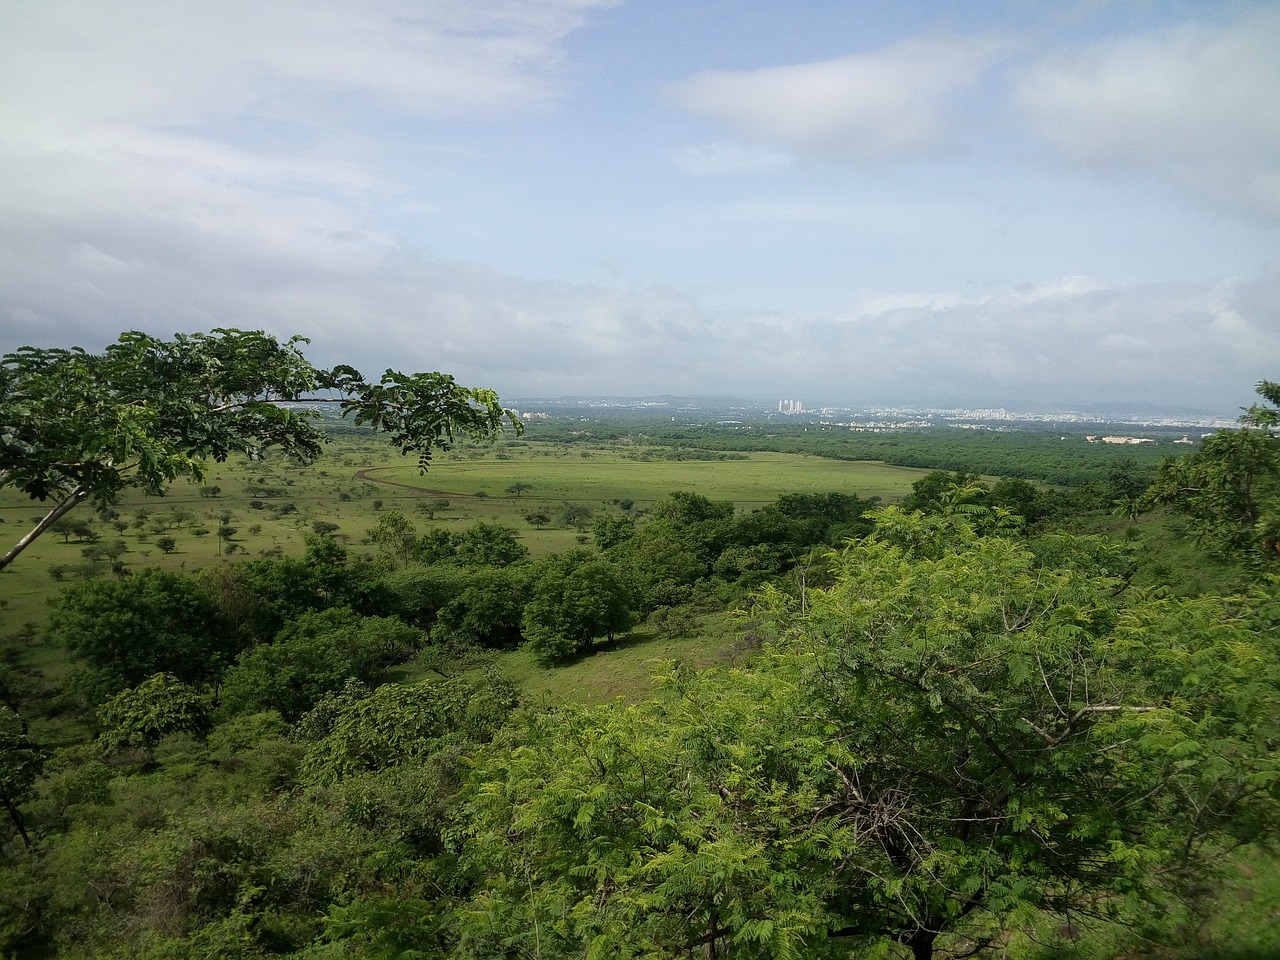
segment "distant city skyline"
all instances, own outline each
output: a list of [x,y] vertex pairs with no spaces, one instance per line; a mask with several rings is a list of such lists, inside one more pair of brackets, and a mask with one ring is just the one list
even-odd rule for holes
[[806,0],[499,0],[472,4],[424,0],[317,1],[303,6],[186,0],[42,0],[0,20],[0,347],[81,345],[95,351],[128,328],[160,335],[229,326],[311,337],[310,358],[363,369],[438,369],[505,395],[751,393],[923,405],[1069,406],[1144,403],[1232,413],[1251,402],[1254,383],[1280,375],[1280,5],[1264,0],[961,0],[955,3]]

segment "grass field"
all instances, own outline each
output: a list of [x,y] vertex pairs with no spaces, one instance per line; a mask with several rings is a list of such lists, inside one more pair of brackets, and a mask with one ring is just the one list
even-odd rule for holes
[[[532,442],[488,448],[465,448],[438,457],[428,474],[420,476],[414,460],[402,457],[381,440],[341,438],[327,447],[323,459],[307,467],[280,458],[212,464],[203,487],[180,481],[161,499],[128,490],[116,507],[120,515],[113,523],[98,519],[86,505],[76,509],[68,519],[91,520],[95,541],[46,533],[0,575],[0,634],[11,633],[26,622],[43,622],[48,598],[83,575],[110,575],[111,561],[85,559],[84,551],[114,545],[124,570],[152,566],[188,572],[265,553],[300,554],[316,523],[329,524],[356,549],[383,511],[395,509],[409,517],[420,534],[434,527],[457,529],[480,519],[514,526],[534,557],[578,546],[582,532],[554,524],[537,530],[523,519],[528,512],[544,508],[552,515],[567,502],[581,503],[597,512],[616,510],[625,499],[641,514],[672,491],[691,490],[715,500],[732,500],[741,511],[761,507],[786,492],[840,491],[895,500],[925,471],[870,463],[833,461],[805,455],[758,453],[739,460],[679,461],[646,458],[656,452],[620,444],[587,448]],[[39,505],[9,491],[0,494],[0,537],[10,544],[30,529],[40,515]],[[516,482],[530,485],[520,498],[504,492]],[[450,505],[429,515],[423,510],[440,498]],[[159,548],[164,536],[176,541],[171,553]],[[235,530],[224,539],[216,535],[219,527]],[[49,571],[65,567],[59,581]]]
[[432,491],[449,498],[473,498],[478,491],[499,498],[510,485],[528,482],[532,487],[518,499],[525,501],[579,501],[595,507],[628,498],[643,508],[677,490],[691,490],[715,500],[731,500],[742,510],[770,504],[782,493],[836,491],[895,500],[910,491],[910,485],[927,471],[866,462],[843,462],[802,455],[766,453],[751,454],[740,460],[710,461],[646,461],[621,456],[617,449],[543,451],[535,449],[500,459],[445,461],[426,476],[419,476],[414,465],[401,462],[368,471],[375,481]]

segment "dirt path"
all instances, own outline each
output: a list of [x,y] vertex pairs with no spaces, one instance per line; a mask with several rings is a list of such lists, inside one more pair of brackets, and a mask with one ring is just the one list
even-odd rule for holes
[[355,479],[371,483],[411,491],[418,496],[447,497],[465,497],[470,495],[459,494],[444,490],[423,488],[418,486],[387,480],[370,475],[373,471],[384,468],[370,468],[357,471],[354,475]]

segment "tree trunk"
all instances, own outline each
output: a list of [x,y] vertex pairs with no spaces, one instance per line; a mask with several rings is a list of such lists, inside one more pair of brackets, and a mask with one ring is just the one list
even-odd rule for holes
[[74,489],[67,497],[50,510],[46,516],[39,521],[33,530],[19,540],[16,545],[0,557],[0,569],[4,569],[31,543],[47,530],[55,522],[89,496],[89,489],[82,484]]
[[23,842],[25,848],[29,849],[31,845],[31,841],[25,826],[25,820],[20,810],[7,798],[2,798],[3,805],[7,810],[14,825]]
[[906,942],[912,951],[913,960],[932,960],[937,933],[929,930],[919,930]]

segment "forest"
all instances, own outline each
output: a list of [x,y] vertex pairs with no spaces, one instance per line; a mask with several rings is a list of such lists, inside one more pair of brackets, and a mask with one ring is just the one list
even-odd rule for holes
[[352,368],[315,369],[299,341],[225,329],[166,341],[129,333],[102,352],[25,349],[0,364],[0,533],[13,542],[0,573],[0,956],[20,958],[660,958],[1260,958],[1280,955],[1280,878],[1274,846],[1280,814],[1280,442],[1280,385],[1264,382],[1237,429],[1217,431],[1180,455],[1098,450],[1062,456],[1059,436],[936,443],[927,437],[879,438],[754,438],[725,433],[521,425],[493,395],[438,374],[387,374],[373,383]]

